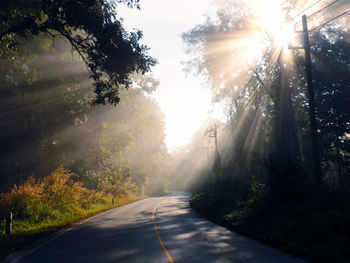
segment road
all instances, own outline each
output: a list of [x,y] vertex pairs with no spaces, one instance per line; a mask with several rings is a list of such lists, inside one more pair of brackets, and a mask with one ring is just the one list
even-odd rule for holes
[[204,263],[208,262],[261,263],[269,262],[300,263],[304,261],[282,253],[252,240],[233,233],[222,227],[216,225],[201,217],[191,209],[188,203],[190,195],[186,193],[177,193],[171,195],[146,199],[102,213],[70,229],[34,246],[31,250],[21,252],[8,258],[7,262],[31,262],[35,263],[46,262],[54,263],[83,262],[101,262],[105,263],[114,262],[130,262],[134,263],[143,262],[149,263],[154,262],[160,263],[175,262],[199,262]]

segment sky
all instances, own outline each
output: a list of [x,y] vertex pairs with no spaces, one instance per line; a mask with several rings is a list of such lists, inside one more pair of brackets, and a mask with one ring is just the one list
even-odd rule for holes
[[201,86],[202,81],[200,78],[184,72],[181,62],[187,60],[185,53],[185,47],[181,39],[181,34],[189,30],[194,26],[204,21],[204,15],[209,13],[213,7],[210,0],[140,0],[141,10],[131,9],[120,5],[118,8],[118,17],[122,17],[124,21],[124,25],[127,30],[135,28],[143,31],[144,36],[141,42],[151,48],[149,53],[160,62],[152,71],[153,76],[160,81],[160,85],[153,96],[158,103],[165,116],[166,132],[166,143],[170,151],[175,147],[186,145],[195,131],[203,122],[207,116],[222,118],[222,110],[218,104],[213,108],[210,91]]

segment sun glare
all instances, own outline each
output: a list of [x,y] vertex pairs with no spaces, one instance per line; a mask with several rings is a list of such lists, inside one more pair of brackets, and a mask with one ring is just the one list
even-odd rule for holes
[[268,34],[269,38],[273,40],[281,48],[287,48],[288,44],[294,38],[294,33],[293,26],[285,21],[285,11],[282,11],[280,7],[280,0],[271,0],[268,5],[263,1],[259,1],[259,3],[254,5],[257,7],[259,20],[258,21],[259,26]]
[[288,48],[288,44],[292,41],[295,35],[293,26],[290,24],[285,23],[281,25],[281,29],[277,36],[279,44],[283,47],[286,48]]

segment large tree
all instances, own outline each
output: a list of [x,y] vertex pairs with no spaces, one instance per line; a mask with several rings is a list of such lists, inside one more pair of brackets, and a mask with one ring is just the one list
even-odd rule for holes
[[138,42],[142,36],[141,31],[131,32],[125,31],[121,22],[117,20],[117,5],[121,3],[126,4],[130,7],[139,7],[138,0],[120,0],[116,1],[98,0],[26,0],[0,1],[0,38],[2,51],[9,49],[15,50],[19,43],[20,37],[26,38],[41,34],[47,34],[53,37],[62,37],[69,41],[73,50],[77,52],[85,63],[90,72],[90,76],[93,80],[96,96],[94,103],[99,104],[111,103],[116,105],[119,101],[118,91],[121,85],[127,88],[132,82],[129,74],[135,72],[145,73],[157,62],[147,54],[148,48]]
[[[183,40],[187,45],[190,58],[187,64],[191,69],[207,78],[214,95],[212,100],[225,103],[232,130],[233,144],[229,145],[234,159],[246,169],[241,173],[250,174],[249,166],[256,166],[259,159],[261,164],[271,154],[283,164],[287,164],[291,167],[294,162],[282,161],[283,158],[297,162],[302,161],[307,170],[311,170],[311,143],[309,134],[308,105],[305,76],[305,61],[303,51],[289,51],[260,27],[262,23],[254,14],[254,8],[250,9],[243,2],[234,0],[218,0],[219,6],[215,18],[210,17],[202,24],[183,34]],[[320,141],[323,160],[323,172],[329,174],[329,170],[338,170],[340,180],[348,170],[349,118],[346,107],[349,99],[348,82],[349,58],[348,51],[349,45],[345,40],[349,35],[343,30],[342,23],[338,20],[322,29],[315,30],[310,34],[311,52],[315,63],[313,64],[316,93],[317,120],[319,127]],[[286,8],[297,11],[293,4]],[[290,0],[280,2],[292,4]],[[282,170],[278,166],[275,170]]]

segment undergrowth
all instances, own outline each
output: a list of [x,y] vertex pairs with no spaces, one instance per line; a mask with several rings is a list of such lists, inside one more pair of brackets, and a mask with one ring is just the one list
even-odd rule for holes
[[[313,262],[324,263],[328,262],[337,263],[345,263],[350,262],[350,209],[349,205],[350,192],[348,187],[334,190],[324,189],[320,192],[314,193],[301,194],[300,185],[289,185],[290,193],[287,197],[286,192],[273,191],[253,180],[246,181],[246,187],[247,191],[243,194],[238,194],[234,187],[230,189],[226,185],[217,191],[203,191],[191,196],[191,206],[213,221],[229,228],[234,231],[243,235],[248,236],[268,245],[275,247],[283,251]],[[306,189],[304,184],[301,188]]]
[[[104,181],[98,190],[90,190],[84,187],[81,182],[76,180],[77,175],[61,167],[60,167],[49,176],[41,180],[36,180],[32,177],[27,180],[23,185],[18,186],[14,186],[10,192],[0,194],[0,237],[0,258],[2,258],[26,244],[34,241],[41,237],[58,230],[77,221],[95,214],[142,198],[142,196],[138,195],[136,186],[129,182],[111,185]],[[11,235],[4,234],[6,214],[11,211],[13,215],[13,223]]]

